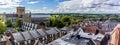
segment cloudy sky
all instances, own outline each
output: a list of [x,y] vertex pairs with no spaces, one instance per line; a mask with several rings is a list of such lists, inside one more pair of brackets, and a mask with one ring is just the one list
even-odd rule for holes
[[30,12],[35,13],[120,13],[120,0],[0,0],[0,13],[7,12],[7,13],[11,13],[15,12],[17,6],[24,6],[26,8],[26,12],[32,11]]

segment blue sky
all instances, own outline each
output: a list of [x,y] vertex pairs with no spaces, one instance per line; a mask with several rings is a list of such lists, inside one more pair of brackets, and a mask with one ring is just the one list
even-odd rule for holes
[[16,12],[16,7],[18,6],[22,6],[26,7],[26,12],[32,11],[30,12],[35,13],[120,13],[120,0],[1,0],[0,3],[0,13],[7,12],[7,13],[11,13]]

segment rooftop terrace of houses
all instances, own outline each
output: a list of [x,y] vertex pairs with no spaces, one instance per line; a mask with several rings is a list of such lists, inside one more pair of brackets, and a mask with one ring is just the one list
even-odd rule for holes
[[[56,40],[48,44],[48,45],[52,45],[50,44],[55,45],[90,45],[90,44],[95,45],[97,45],[94,40],[97,40],[101,42],[104,37],[104,35],[100,34],[95,35],[93,34],[94,35],[89,35],[89,33],[82,32],[84,31],[80,29],[78,31],[72,32],[64,36],[63,37]],[[80,37],[76,37],[76,36],[80,35]],[[73,37],[74,34],[75,37]],[[88,44],[88,43],[89,43],[89,44]]]
[[[23,31],[23,32],[10,33],[10,36],[11,38],[10,37],[12,44],[21,44],[21,43],[23,44],[26,44],[27,45],[27,44],[30,44],[30,42],[33,42],[34,39],[36,43],[35,44],[38,42],[39,42],[39,39],[41,39],[40,41],[44,41],[44,40],[47,40],[47,36],[49,36],[49,35],[54,35],[55,34],[55,35],[57,34],[59,35],[58,33],[62,32],[58,29],[57,28],[50,28],[50,29],[46,30],[45,29],[37,29],[37,30],[34,29],[34,30]],[[59,37],[55,37],[55,39],[59,38]],[[43,42],[44,45],[46,42],[45,43]],[[21,42],[24,42],[24,43]],[[29,42],[29,41],[31,41]],[[46,38],[46,39],[45,39]],[[54,38],[53,38],[54,39]],[[42,43],[42,42],[41,42]]]
[[[79,29],[77,30],[79,31],[73,32],[69,32],[71,33],[64,36],[63,37],[56,40],[50,43],[50,44],[53,43],[51,44],[58,43],[55,45],[60,44],[80,44],[78,43],[85,45],[88,43],[89,43],[89,40],[91,43],[91,40],[93,44],[95,41],[93,40],[101,41],[102,41],[102,40],[104,37],[105,36],[99,33],[96,35],[88,33],[83,32],[83,31],[79,26],[78,24]],[[37,38],[41,36],[45,36],[50,34],[54,34],[59,32],[63,30],[67,30],[71,31],[68,29],[72,29],[73,28],[65,27],[58,30],[57,28],[50,28],[46,30],[47,29],[39,29],[35,31],[34,29],[32,30],[26,30],[25,32],[19,33],[21,32],[17,33],[13,33],[13,34],[15,41],[20,42],[18,41],[29,40],[35,38]],[[33,28],[34,26],[35,28],[35,24],[30,24],[24,23],[24,26],[28,26]],[[79,39],[75,37],[71,38],[71,35],[77,35],[75,34],[79,34],[81,38]],[[21,36],[21,34],[22,34],[22,35]],[[83,41],[80,41],[81,40]]]

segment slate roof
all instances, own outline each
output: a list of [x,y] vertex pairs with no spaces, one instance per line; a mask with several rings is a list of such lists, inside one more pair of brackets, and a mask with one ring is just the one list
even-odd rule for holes
[[31,15],[31,18],[45,18],[50,17],[50,15]]
[[102,41],[102,40],[104,37],[104,35],[100,34],[100,33],[96,35],[93,34],[89,35],[91,33],[86,33],[82,31],[84,30],[81,30],[78,32],[81,37],[89,38],[95,40]]
[[13,36],[15,41],[20,42],[20,41],[24,41],[24,39],[22,35],[21,36],[20,32],[16,33],[12,33]]
[[54,29],[58,32],[60,32],[62,31],[55,27],[52,29]]
[[68,27],[64,27],[59,30],[63,31],[69,31],[71,29]]
[[52,29],[46,31],[48,35],[49,34],[54,34],[58,33],[54,28],[50,28]]
[[18,15],[16,14],[6,14],[6,17],[12,17],[10,18],[14,17],[18,17]]
[[46,36],[48,34],[42,29],[38,29],[37,32],[42,36]]
[[22,33],[23,37],[24,35],[25,40],[29,40],[33,39],[32,35],[27,31],[23,32]]
[[69,27],[65,27],[61,28],[61,30],[67,30],[68,28]]
[[[71,34],[70,33],[66,35],[61,38],[58,39],[48,44],[48,45],[52,45],[50,44],[54,45],[95,45],[94,41],[88,38],[81,38],[79,39],[76,37],[71,38]],[[90,44],[88,44],[88,43],[89,43]]]
[[[81,39],[77,39],[71,40],[72,39],[68,40],[67,41],[67,42],[78,45],[90,45],[87,43],[92,42],[91,39],[83,38],[79,38]],[[90,44],[95,45],[94,43],[90,43]]]
[[34,30],[30,30],[32,31],[29,31],[33,38],[38,38],[42,35],[40,35]]
[[108,22],[101,25],[103,26],[105,30],[112,30],[116,27],[114,26],[117,26],[117,24],[120,24],[120,22]]

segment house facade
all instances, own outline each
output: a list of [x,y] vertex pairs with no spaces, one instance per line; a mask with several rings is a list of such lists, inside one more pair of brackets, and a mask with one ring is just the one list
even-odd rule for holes
[[109,45],[120,45],[120,24],[118,24],[111,33],[110,36],[110,38]]

